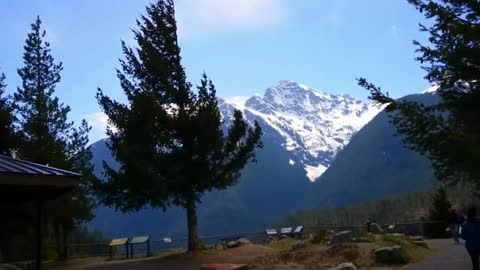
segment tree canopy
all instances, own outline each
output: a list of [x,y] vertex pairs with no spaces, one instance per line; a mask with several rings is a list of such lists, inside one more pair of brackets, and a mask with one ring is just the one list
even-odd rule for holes
[[150,206],[164,209],[172,204],[186,208],[189,234],[189,251],[198,248],[196,206],[204,193],[216,189],[224,189],[238,181],[241,171],[249,161],[254,160],[256,148],[261,147],[261,128],[257,122],[251,126],[245,122],[240,111],[236,111],[230,125],[224,132],[214,85],[204,73],[196,92],[192,88],[192,84],[188,82],[181,61],[180,50],[178,43],[173,0],[159,0],[147,7],[147,14],[137,21],[138,29],[133,32],[139,48],[133,49],[121,42],[125,59],[121,61],[121,70],[116,70],[121,85],[129,104],[123,104],[108,97],[99,89],[97,98],[101,107],[108,117],[112,127],[107,130],[110,140],[110,147],[116,160],[120,163],[120,168],[117,172],[104,163],[107,181],[99,185],[100,197],[105,204],[115,206],[124,211],[137,210],[145,206]]
[[5,80],[6,78],[2,72],[0,75],[0,134],[3,136],[0,136],[0,154],[10,156],[12,151],[18,144],[18,135],[15,131],[14,123],[15,117],[13,113],[14,105],[10,96],[5,96],[6,87],[7,87]]
[[387,104],[386,110],[391,113],[391,119],[407,146],[425,155],[431,160],[438,178],[443,181],[450,183],[461,181],[471,181],[480,184],[480,167],[476,164],[480,157],[480,127],[478,123],[480,119],[480,3],[476,0],[408,0],[428,19],[434,20],[431,26],[420,25],[420,30],[428,33],[429,37],[427,46],[415,41],[419,55],[416,59],[420,62],[427,73],[426,78],[437,88],[436,93],[440,97],[440,101],[433,105],[427,105],[416,102],[393,99],[378,87],[364,79],[359,79],[359,84],[371,92],[370,98],[380,103]]
[[[23,83],[14,94],[14,100],[15,104],[13,113],[17,116],[15,122],[16,128],[21,135],[21,141],[16,149],[16,153],[19,158],[64,169],[82,173],[82,180],[79,188],[49,203],[49,216],[54,226],[55,233],[59,235],[60,227],[64,232],[64,238],[67,231],[71,229],[75,223],[87,221],[93,217],[92,213],[93,203],[88,194],[90,185],[94,178],[93,167],[90,162],[91,154],[87,147],[88,141],[88,133],[90,128],[84,119],[78,128],[74,128],[74,123],[68,120],[68,115],[70,107],[60,102],[59,98],[54,96],[56,87],[61,79],[62,63],[56,63],[51,53],[50,44],[45,41],[46,32],[41,27],[41,21],[38,17],[31,26],[31,31],[28,35],[24,47],[23,62],[24,66],[17,71]],[[61,243],[57,236],[57,246]],[[59,254],[61,258],[64,254]]]

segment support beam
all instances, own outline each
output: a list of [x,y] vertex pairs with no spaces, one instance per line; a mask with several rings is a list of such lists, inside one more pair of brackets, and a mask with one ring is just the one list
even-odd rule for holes
[[36,220],[35,233],[36,237],[35,268],[37,270],[41,270],[42,268],[43,256],[42,252],[43,248],[43,201],[38,199],[35,203],[36,213]]

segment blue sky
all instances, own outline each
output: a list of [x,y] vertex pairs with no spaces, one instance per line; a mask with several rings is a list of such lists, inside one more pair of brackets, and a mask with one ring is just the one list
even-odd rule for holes
[[[423,78],[425,73],[415,59],[413,40],[426,41],[426,35],[418,30],[418,24],[424,18],[405,0],[177,0],[176,5],[183,62],[191,83],[197,83],[203,71],[207,72],[216,85],[219,95],[223,97],[248,96],[258,93],[262,94],[266,88],[284,79],[296,81],[317,89],[332,93],[347,93],[366,101],[368,93],[356,85],[355,78],[362,76],[376,83],[396,97],[424,90],[430,86]],[[56,60],[63,62],[62,82],[57,87],[56,95],[73,109],[69,117],[78,123],[82,118],[87,118],[94,127],[90,138],[94,141],[102,137],[106,119],[102,115],[94,97],[97,87],[101,87],[108,95],[124,100],[115,72],[121,55],[120,44],[121,39],[133,45],[131,29],[149,1],[143,0],[81,0],[73,1],[51,0],[0,1],[0,71],[6,74],[10,93],[20,84],[16,69],[20,67],[24,40],[36,15],[40,15]]]

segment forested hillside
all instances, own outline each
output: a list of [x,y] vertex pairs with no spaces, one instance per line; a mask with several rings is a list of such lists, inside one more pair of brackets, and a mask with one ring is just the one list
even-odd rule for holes
[[[431,200],[432,190],[426,190],[426,191],[411,193],[387,199],[352,205],[345,207],[313,210],[309,211],[301,211],[289,216],[279,223],[284,226],[291,225],[302,224],[306,226],[313,226],[330,225],[341,226],[360,225],[365,223],[368,218],[373,218],[377,223],[384,224],[388,224],[419,221],[423,218],[428,219],[428,210],[431,205]],[[464,185],[447,188],[449,199],[456,209],[461,209],[476,199],[470,186]]]
[[[387,113],[382,111],[353,137],[348,145],[338,154],[329,168],[313,185],[309,205],[313,208],[337,207],[386,198],[406,193],[419,191],[423,189],[432,187],[437,183],[429,160],[412,150],[406,148],[400,137],[396,136],[395,128],[391,123]],[[417,101],[426,104],[434,103],[438,98],[435,94],[427,93],[408,96],[404,99]]]

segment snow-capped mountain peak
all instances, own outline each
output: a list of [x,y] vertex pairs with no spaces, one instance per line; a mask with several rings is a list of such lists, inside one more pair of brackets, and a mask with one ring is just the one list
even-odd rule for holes
[[264,95],[256,95],[249,98],[243,97],[230,98],[220,104],[223,116],[232,115],[233,109],[241,110],[247,120],[252,123],[256,120],[264,127],[265,137],[276,140],[292,155],[289,161],[291,166],[295,164],[303,166],[306,172],[306,176],[312,181],[318,178],[328,167],[337,153],[348,143],[352,135],[372,119],[381,109],[367,104],[348,95],[339,95],[329,94],[292,81],[282,80],[277,85],[267,88]]

